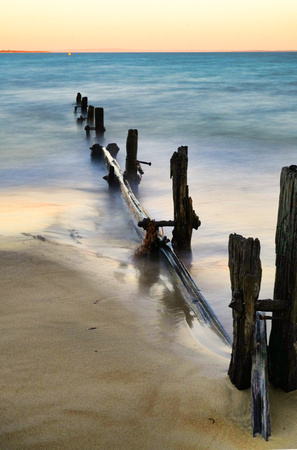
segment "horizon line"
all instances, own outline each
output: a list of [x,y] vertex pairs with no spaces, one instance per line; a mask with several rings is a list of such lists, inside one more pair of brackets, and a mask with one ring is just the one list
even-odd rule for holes
[[261,53],[268,52],[266,53],[283,52],[297,52],[297,49],[291,50],[286,49],[280,50],[255,49],[241,50],[227,50],[223,49],[213,50],[151,50],[145,49],[141,50],[137,49],[109,48],[97,49],[92,49],[79,49],[57,50],[11,50],[13,49],[5,50],[0,50],[0,53],[69,53],[73,52],[74,53],[257,53],[257,52]]

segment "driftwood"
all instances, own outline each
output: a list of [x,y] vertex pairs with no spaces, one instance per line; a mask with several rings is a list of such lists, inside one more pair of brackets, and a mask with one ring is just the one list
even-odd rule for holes
[[297,166],[291,166],[282,168],[280,183],[280,192],[278,216],[276,235],[276,272],[274,292],[274,298],[279,299],[289,304],[289,308],[285,311],[273,313],[273,317],[280,320],[273,320],[269,344],[270,368],[270,379],[276,387],[280,387],[287,392],[297,389]]
[[188,151],[188,147],[184,146],[178,148],[178,151],[173,154],[170,163],[170,176],[172,179],[173,199],[174,207],[174,220],[175,226],[174,226],[172,242],[174,248],[178,251],[190,251],[191,247],[192,229],[197,229],[201,224],[200,220],[193,209],[192,200],[189,196],[189,191],[187,183]]
[[251,391],[252,405],[252,417],[253,437],[259,432],[267,442],[271,434],[270,409],[268,375],[267,352],[267,345],[266,324],[265,320],[260,320],[260,314],[258,311],[256,314],[254,350],[252,360],[252,378],[251,383],[252,387]]
[[246,239],[239,235],[233,234],[229,236],[229,267],[230,271],[231,287],[233,295],[231,305],[237,302],[237,308],[233,308],[233,342],[231,359],[228,373],[231,381],[238,389],[246,389],[250,387],[251,380],[252,357],[254,342],[255,321],[256,309],[256,302],[260,288],[262,271],[260,257],[260,244],[258,240],[250,238]]

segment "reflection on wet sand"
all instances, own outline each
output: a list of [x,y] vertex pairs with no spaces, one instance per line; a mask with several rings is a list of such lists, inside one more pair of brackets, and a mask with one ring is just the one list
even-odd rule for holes
[[138,280],[139,291],[142,297],[146,297],[150,298],[152,302],[159,302],[156,307],[159,314],[158,322],[161,333],[165,331],[173,337],[178,335],[179,325],[186,320],[192,335],[200,344],[204,345],[207,349],[227,358],[230,358],[230,347],[219,338],[213,331],[210,325],[202,322],[188,306],[179,289],[174,285],[174,281],[170,279],[167,267],[163,258],[157,255],[149,256],[147,255],[140,258],[134,258],[135,265],[139,273]]

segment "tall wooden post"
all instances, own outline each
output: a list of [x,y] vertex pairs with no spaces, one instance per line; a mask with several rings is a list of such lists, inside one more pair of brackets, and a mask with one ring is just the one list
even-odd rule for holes
[[233,234],[229,236],[229,264],[232,294],[232,300],[230,306],[233,310],[233,340],[231,360],[228,373],[231,381],[238,389],[248,389],[251,385],[251,380],[252,358],[254,343],[255,322],[256,312],[256,302],[259,293],[262,273],[260,257],[260,244],[259,240],[250,238],[246,239],[239,235]]
[[86,97],[82,97],[81,104],[81,109],[82,111],[86,111],[88,106],[88,98]]
[[188,153],[188,147],[183,146],[178,148],[178,151],[173,154],[170,163],[170,176],[172,179],[173,199],[174,207],[174,224],[175,222],[173,233],[172,244],[177,251],[187,251],[191,250],[191,240],[193,228],[198,229],[201,223],[198,217],[193,209],[192,200],[189,196],[189,189],[187,183]]
[[82,98],[81,93],[77,93],[76,100],[76,105],[81,105]]
[[289,308],[282,312],[274,312],[273,316],[272,327],[269,344],[270,366],[270,379],[275,386],[280,387],[287,392],[297,389],[297,165],[282,168],[280,183],[280,192],[278,218],[276,233],[276,272],[274,292],[274,299],[289,303]]
[[96,131],[101,133],[105,131],[104,122],[104,109],[100,107],[96,107],[95,110],[95,129]]
[[94,106],[90,105],[89,105],[88,109],[88,113],[87,118],[88,123],[93,123],[94,121]]
[[131,186],[134,190],[138,185],[137,162],[138,138],[138,129],[129,129],[128,132],[126,144],[126,149],[127,153],[126,156],[125,177]]

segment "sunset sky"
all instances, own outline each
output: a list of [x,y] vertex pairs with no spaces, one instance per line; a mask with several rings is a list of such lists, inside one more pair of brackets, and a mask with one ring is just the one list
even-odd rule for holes
[[6,2],[1,7],[0,50],[92,51],[108,50],[163,51],[192,51],[297,50],[297,0],[114,0],[53,0],[49,1],[35,0],[15,0]]

